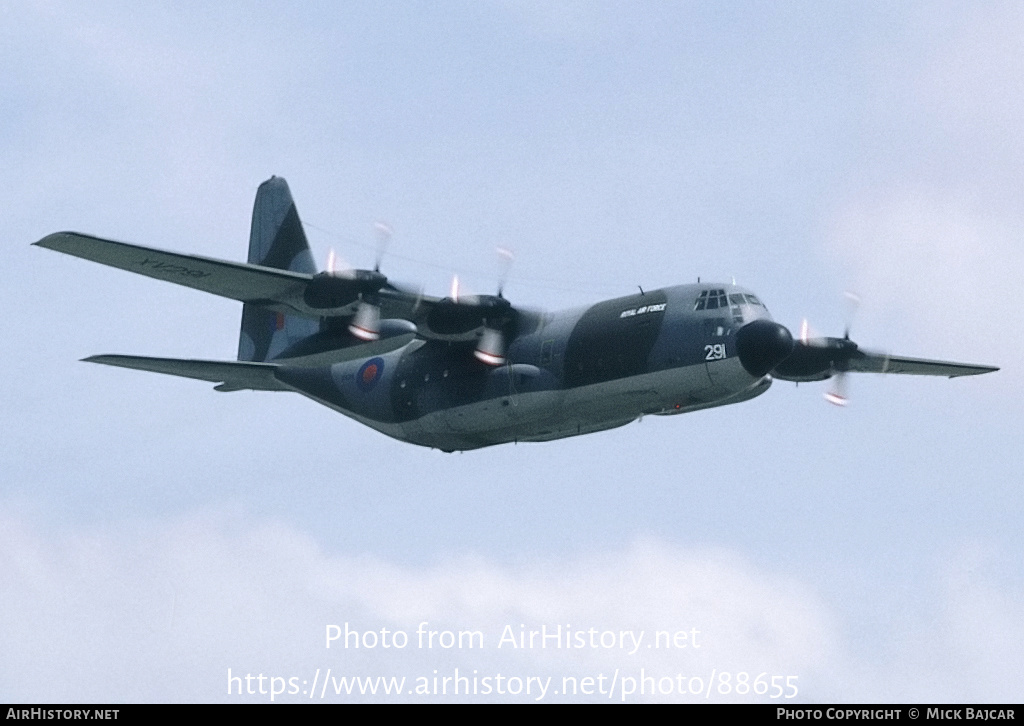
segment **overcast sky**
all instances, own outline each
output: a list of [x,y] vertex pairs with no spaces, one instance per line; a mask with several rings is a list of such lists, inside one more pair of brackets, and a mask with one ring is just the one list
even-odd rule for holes
[[[151,3],[0,0],[0,195],[3,357],[0,391],[0,701],[269,701],[269,695],[228,695],[228,673],[294,678],[302,691],[323,674],[419,678],[453,674],[554,679],[543,700],[608,700],[609,694],[555,695],[563,676],[612,678],[655,676],[717,678],[713,694],[630,694],[626,701],[1021,701],[1024,673],[1024,544],[1021,533],[1022,344],[1014,310],[1024,281],[1024,7],[1019,3],[667,3],[549,2]],[[447,455],[394,441],[294,394],[217,391],[200,382],[78,363],[99,352],[230,360],[236,352],[241,305],[29,246],[49,232],[70,229],[178,251],[244,261],[254,190],[272,173],[287,178],[320,265],[332,247],[352,265],[372,265],[375,220],[395,229],[384,272],[442,295],[455,272],[469,291],[492,292],[498,280],[497,244],[517,255],[505,293],[517,304],[554,310],[671,284],[732,278],[757,292],[780,323],[839,336],[848,320],[845,289],[861,295],[851,334],[864,348],[1002,366],[1000,373],[959,380],[857,375],[847,410],[824,403],[825,384],[778,384],[755,401],[573,439]],[[587,631],[699,631],[699,648],[497,648],[504,628],[560,626]],[[405,649],[325,648],[328,624],[409,633]],[[719,690],[722,673],[797,677],[799,696],[790,700]],[[482,631],[484,649],[417,648],[414,633],[424,620],[430,629]],[[527,694],[403,695],[404,700],[534,700]],[[327,701],[389,699],[328,694]]]

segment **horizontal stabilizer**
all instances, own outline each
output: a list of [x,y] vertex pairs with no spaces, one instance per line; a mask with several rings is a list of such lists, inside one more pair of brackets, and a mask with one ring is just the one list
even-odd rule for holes
[[942,376],[952,378],[971,375],[977,375],[997,371],[998,367],[933,360],[911,358],[898,356],[888,356],[883,354],[862,352],[850,359],[848,370],[856,372],[866,372]]
[[167,374],[218,383],[217,390],[222,391],[251,390],[286,391],[293,390],[275,378],[274,371],[277,366],[265,363],[247,362],[195,360],[121,355],[98,355],[83,359],[84,361],[120,367]]
[[309,309],[303,301],[303,294],[312,275],[256,265],[176,253],[91,236],[73,232],[62,232],[49,235],[33,244],[42,247],[161,280],[171,282],[239,301],[257,304],[275,312],[319,317],[320,312]]

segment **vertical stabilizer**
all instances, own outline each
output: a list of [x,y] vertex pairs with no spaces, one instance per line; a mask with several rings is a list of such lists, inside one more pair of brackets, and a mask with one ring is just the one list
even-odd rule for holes
[[[274,268],[313,274],[317,271],[287,183],[283,178],[274,176],[259,186],[253,210],[248,256],[248,262]],[[238,352],[238,359],[242,361],[266,361],[275,357],[288,347],[318,330],[319,321],[272,312],[252,303],[245,303],[243,309]]]

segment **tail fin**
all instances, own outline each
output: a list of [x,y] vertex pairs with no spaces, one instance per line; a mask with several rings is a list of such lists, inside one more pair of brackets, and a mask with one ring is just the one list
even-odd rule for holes
[[[282,178],[274,176],[261,184],[257,192],[252,218],[248,257],[248,262],[274,268],[312,274],[316,274],[316,268],[294,203],[287,182]],[[238,351],[238,361],[266,361],[272,359],[299,340],[317,332],[320,321],[274,313],[253,303],[244,303]]]

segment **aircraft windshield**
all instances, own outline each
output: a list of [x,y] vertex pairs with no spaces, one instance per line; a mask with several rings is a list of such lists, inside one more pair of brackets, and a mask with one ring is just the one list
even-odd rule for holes
[[745,306],[765,307],[757,297],[751,294],[735,292],[727,294],[724,289],[708,289],[700,292],[694,306],[694,311],[726,309],[730,309],[733,324],[743,325],[744,320],[750,318],[750,312],[745,310]]
[[705,290],[701,292],[695,304],[694,310],[709,310],[728,307],[727,297],[724,290],[720,289],[715,289],[711,290]]
[[734,306],[751,305],[765,307],[763,303],[754,295],[741,293],[731,293],[727,295],[723,289],[709,289],[701,292],[695,303],[694,310],[709,310]]

